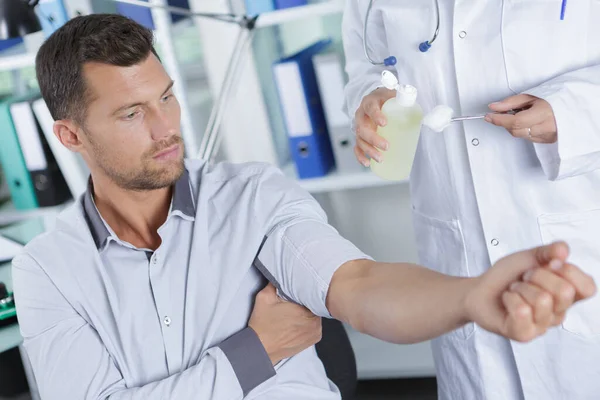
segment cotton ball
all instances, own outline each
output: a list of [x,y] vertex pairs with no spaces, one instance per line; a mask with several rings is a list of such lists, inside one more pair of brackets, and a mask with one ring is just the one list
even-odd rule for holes
[[423,124],[431,129],[436,132],[441,132],[450,125],[453,115],[453,109],[448,106],[444,105],[438,105],[432,110],[424,117]]

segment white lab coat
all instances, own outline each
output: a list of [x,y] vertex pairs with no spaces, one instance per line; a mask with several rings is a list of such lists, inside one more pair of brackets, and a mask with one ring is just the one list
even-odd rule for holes
[[[561,0],[515,0],[493,1],[469,0],[441,0],[441,28],[439,37],[427,54],[418,51],[419,42],[430,39],[435,29],[434,0],[375,0],[369,24],[369,47],[373,57],[381,60],[393,54],[398,60],[395,70],[401,82],[415,85],[419,90],[419,101],[426,112],[438,104],[449,104],[458,114],[469,115],[487,112],[487,104],[517,93],[529,93],[547,100],[553,106],[558,128],[558,144],[531,144],[481,120],[454,124],[442,134],[423,129],[412,173],[411,184],[415,232],[422,264],[451,275],[474,276],[482,274],[499,258],[517,251],[563,238],[573,247],[571,260],[600,282],[600,0],[569,0],[564,21],[560,21]],[[571,309],[564,324],[529,344],[510,342],[470,324],[433,342],[440,399],[540,400],[559,399],[569,400],[600,399],[600,295]],[[363,55],[362,34],[367,0],[348,0],[343,29],[349,81],[347,92],[347,111],[353,116],[363,97],[380,85],[381,67],[371,66]]]

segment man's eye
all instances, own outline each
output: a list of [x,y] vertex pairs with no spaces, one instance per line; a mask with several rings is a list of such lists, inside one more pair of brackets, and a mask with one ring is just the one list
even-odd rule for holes
[[136,117],[138,113],[137,112],[133,112],[129,114],[128,114],[123,118],[126,120],[132,120]]
[[162,102],[166,102],[169,101],[172,96],[170,93],[169,95],[167,95],[162,98]]

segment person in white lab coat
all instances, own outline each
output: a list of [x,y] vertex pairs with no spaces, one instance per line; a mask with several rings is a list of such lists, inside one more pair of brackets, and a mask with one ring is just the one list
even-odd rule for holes
[[[545,0],[464,1],[440,0],[440,34],[428,52],[421,52],[418,44],[432,37],[436,27],[435,1],[422,0],[374,0],[367,31],[369,54],[379,61],[393,54],[398,62],[393,70],[401,82],[418,87],[420,103],[427,112],[440,103],[451,106],[458,116],[531,107],[516,115],[494,115],[485,120],[454,123],[441,134],[423,128],[410,180],[415,232],[421,263],[441,272],[464,277],[483,274],[496,260],[512,252],[560,239],[572,244],[572,261],[600,281],[600,44],[600,0],[579,0],[569,2],[561,21],[561,1]],[[600,295],[574,307],[562,325],[529,344],[511,342],[471,324],[433,341],[440,399],[540,400],[555,399],[575,400],[600,399]],[[379,87],[383,67],[371,64],[363,53],[363,29],[368,0],[347,0],[343,26],[349,81],[346,92],[348,113],[354,115],[357,134],[357,158],[368,166],[369,158],[385,157],[385,140],[376,134],[376,126],[385,122],[379,107],[395,93]]]

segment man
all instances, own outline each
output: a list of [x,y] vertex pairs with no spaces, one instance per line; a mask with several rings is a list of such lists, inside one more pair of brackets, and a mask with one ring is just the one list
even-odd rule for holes
[[[566,261],[569,250],[563,242],[509,256],[482,277],[470,279],[451,278],[414,265],[375,263],[330,227],[317,203],[276,169],[260,164],[206,166],[202,161],[184,161],[179,128],[179,107],[170,80],[153,49],[151,32],[122,16],[96,15],[73,19],[51,36],[37,54],[36,69],[42,93],[55,119],[55,133],[65,146],[83,155],[91,171],[90,190],[57,220],[56,229],[29,243],[24,254],[14,260],[13,276],[21,329],[42,397],[48,399],[283,399],[339,399],[338,391],[328,380],[314,350],[313,319],[306,327],[306,311],[275,298],[275,293],[319,316],[337,318],[368,334],[393,342],[423,341],[471,322],[514,339],[528,341],[561,322],[568,307],[596,291],[593,280]],[[273,284],[264,289],[265,277]]]
[[[357,131],[356,155],[362,163],[385,161],[387,144],[375,133],[378,125],[386,124],[380,106],[395,93],[379,87],[383,66],[371,64],[365,56],[364,39],[371,58],[377,62],[391,55],[397,58],[395,70],[401,82],[419,88],[419,102],[426,112],[441,103],[451,106],[458,117],[527,108],[516,115],[490,113],[485,120],[452,123],[442,134],[423,129],[410,178],[414,225],[421,263],[440,272],[464,277],[482,275],[497,259],[516,251],[560,239],[571,244],[573,260],[598,281],[600,274],[600,107],[600,2],[587,0],[569,1],[506,0],[502,1],[446,0],[433,1],[373,1],[365,37],[364,30],[369,1],[349,0],[343,26],[349,83],[346,91],[348,112],[355,116]],[[574,308],[560,328],[531,344],[514,343],[469,324],[433,342],[440,399],[469,399],[597,399],[600,386],[600,295]],[[439,33],[428,52],[420,52],[419,44],[433,37],[439,15]]]

